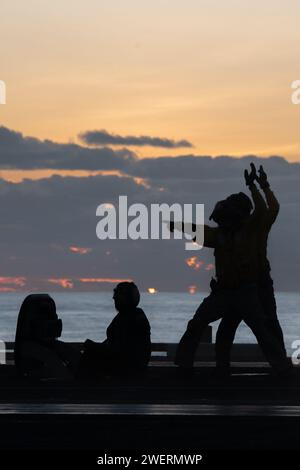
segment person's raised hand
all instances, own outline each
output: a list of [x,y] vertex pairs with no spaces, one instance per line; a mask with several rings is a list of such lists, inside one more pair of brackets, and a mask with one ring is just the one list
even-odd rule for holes
[[262,165],[260,165],[260,167],[258,171],[258,176],[257,174],[256,179],[262,189],[265,188],[269,187],[269,184],[267,175]]
[[245,181],[247,186],[249,186],[249,187],[253,185],[255,180],[257,179],[257,175],[255,166],[252,162],[250,165],[251,169],[250,174],[247,169],[246,171],[245,169],[244,173]]

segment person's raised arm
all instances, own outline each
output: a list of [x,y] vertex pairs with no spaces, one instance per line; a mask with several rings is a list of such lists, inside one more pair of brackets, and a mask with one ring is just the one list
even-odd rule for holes
[[[184,233],[191,236],[193,241],[196,241],[195,233],[197,233],[197,225],[193,223],[189,223],[179,222],[169,221],[169,230],[173,233],[175,229],[181,231]],[[204,223],[204,241],[203,246],[211,248],[216,248],[216,243],[218,228],[216,227],[211,227]]]
[[263,168],[262,164],[259,169],[259,175],[255,178],[258,182],[260,187],[264,193],[267,202],[268,208],[267,207],[268,217],[268,222],[269,222],[271,226],[275,221],[278,215],[280,207],[279,203],[276,197],[271,189],[269,184],[267,175]]
[[257,219],[264,220],[267,216],[267,206],[265,201],[259,190],[257,188],[255,184],[257,177],[255,165],[251,162],[251,170],[250,174],[246,169],[244,175],[246,184],[248,187],[251,194],[254,205],[254,210],[251,216],[252,220],[259,220]]

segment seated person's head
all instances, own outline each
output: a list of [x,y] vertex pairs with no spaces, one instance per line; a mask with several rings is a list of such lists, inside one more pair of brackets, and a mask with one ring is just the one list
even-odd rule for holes
[[47,294],[32,294],[27,296],[23,302],[21,307],[18,320],[17,333],[18,339],[36,341],[46,341],[44,342],[52,341],[59,337],[60,337],[62,329],[62,322],[58,318],[56,311],[56,306],[54,300]]
[[215,207],[209,219],[214,221],[216,223],[221,227],[226,228],[233,228],[238,226],[250,215],[252,208],[252,203],[249,197],[245,193],[240,192],[240,193],[233,194],[224,200],[218,202]]
[[113,299],[114,299],[115,307],[117,311],[131,310],[137,307],[139,303],[140,299],[140,294],[138,289],[136,285],[132,282],[120,282],[114,290]]
[[[16,333],[14,354],[16,367],[19,372],[23,374],[40,373],[47,361],[42,355],[41,351],[45,348],[50,351],[56,340],[61,334],[62,328],[62,321],[57,318],[56,307],[54,300],[47,294],[31,294],[25,298],[21,306],[18,318]],[[38,354],[34,348],[34,344],[42,348],[37,350]]]

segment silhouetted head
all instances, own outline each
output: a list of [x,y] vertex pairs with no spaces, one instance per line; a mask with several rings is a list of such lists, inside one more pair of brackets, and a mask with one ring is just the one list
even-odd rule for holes
[[62,328],[62,321],[58,317],[56,311],[56,306],[54,300],[47,294],[31,294],[25,298],[21,306],[18,317],[15,341],[15,361],[18,368],[20,358],[19,355],[19,349],[22,342],[26,341],[51,342],[61,336]]
[[115,307],[117,311],[128,310],[136,308],[139,303],[140,299],[140,294],[138,289],[136,285],[132,282],[120,282],[114,290],[113,299],[114,299]]
[[237,193],[235,193],[231,195],[226,199],[232,207],[237,213],[237,215],[240,214],[241,219],[249,216],[253,208],[253,206],[251,200],[245,193],[241,192]]
[[56,306],[54,300],[47,294],[31,294],[25,298],[21,306],[18,318],[17,330],[16,335],[16,340],[22,339],[23,340],[49,340],[54,339],[60,336],[62,327],[61,320],[59,320],[56,311]]
[[226,198],[225,200],[218,201],[209,219],[209,220],[213,220],[216,223],[222,228],[230,228],[234,226],[235,224],[236,215],[230,203],[229,203]]
[[214,209],[209,218],[209,220],[212,220],[219,225],[222,224],[222,220],[223,220],[226,203],[225,199],[220,201],[218,201],[215,206]]
[[228,197],[224,200],[218,202],[215,207],[209,219],[214,221],[216,223],[221,227],[226,228],[234,228],[240,225],[241,222],[250,215],[252,207],[252,203],[249,197],[245,193],[240,192],[240,193],[233,194]]

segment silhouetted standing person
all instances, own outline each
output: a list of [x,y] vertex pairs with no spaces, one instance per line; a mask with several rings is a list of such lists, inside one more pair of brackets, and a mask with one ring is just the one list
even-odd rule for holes
[[243,319],[253,332],[266,357],[275,370],[279,373],[285,372],[291,368],[280,343],[275,336],[267,330],[264,321],[264,315],[258,292],[258,244],[257,235],[263,216],[263,200],[254,183],[256,172],[252,163],[250,176],[245,170],[246,182],[251,192],[255,207],[251,215],[252,202],[244,193],[235,194],[217,204],[211,217],[219,226],[215,227],[204,226],[204,245],[214,249],[217,280],[211,284],[212,290],[211,294],[205,298],[188,324],[187,329],[178,346],[175,363],[183,368],[192,368],[195,352],[204,330],[208,324],[220,318],[242,313]]
[[[260,165],[259,174],[256,179],[265,195],[267,204],[264,202],[263,214],[261,226],[258,232],[258,294],[264,312],[266,328],[277,338],[284,352],[285,352],[284,337],[277,315],[276,302],[274,293],[273,282],[270,272],[271,268],[267,255],[267,245],[269,232],[278,215],[280,206],[274,194],[271,189],[265,171]],[[230,316],[226,315],[222,320],[217,331],[216,340],[216,360],[217,368],[224,373],[228,373],[230,364],[230,352],[237,328],[242,320],[242,316],[238,314]]]
[[150,359],[151,352],[150,326],[146,316],[142,309],[138,307],[140,299],[140,294],[136,285],[132,282],[121,282],[115,287],[113,297],[117,314],[107,329],[107,337],[105,341],[101,343],[96,343],[90,340],[86,341],[81,365],[79,375],[83,376],[94,377],[105,375],[123,375],[139,373],[145,369]]

